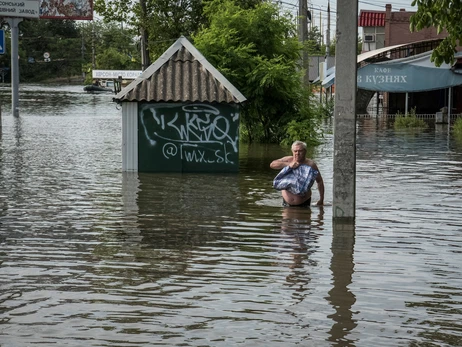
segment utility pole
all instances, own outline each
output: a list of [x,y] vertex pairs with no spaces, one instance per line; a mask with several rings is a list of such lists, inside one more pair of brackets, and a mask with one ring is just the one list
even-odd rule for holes
[[12,102],[12,112],[13,116],[19,116],[19,43],[18,45],[19,37],[19,29],[18,24],[24,19],[15,17],[13,18],[6,18],[9,24],[11,29],[11,68]]
[[355,220],[356,186],[356,102],[357,76],[357,37],[358,29],[357,24],[358,0],[337,0],[337,18],[336,35],[337,39],[335,65],[336,65],[335,78],[334,135],[333,180],[333,220],[351,223]]
[[93,19],[92,21],[92,69],[95,70],[96,68],[96,58],[95,41],[95,24]]
[[328,2],[327,13],[328,11],[327,17],[327,21],[326,40],[326,55],[325,60],[326,64],[326,68],[329,69],[330,65],[330,19],[330,1]]
[[305,43],[308,37],[308,15],[307,0],[299,0],[299,41],[303,44],[302,57],[302,66],[305,71],[304,80],[304,84],[308,87],[310,83],[309,78],[309,58]]
[[148,42],[148,33],[146,29],[147,10],[146,5],[146,0],[140,0],[141,14],[141,26],[140,30],[141,40],[141,55],[142,67],[142,71],[146,70],[151,64],[150,60]]

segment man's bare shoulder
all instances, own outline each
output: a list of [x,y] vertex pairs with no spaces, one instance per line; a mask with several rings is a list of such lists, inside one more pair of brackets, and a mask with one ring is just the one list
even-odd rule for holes
[[305,160],[305,164],[311,166],[316,165],[316,163],[314,162],[315,161],[309,158],[306,158]]
[[309,165],[311,167],[315,170],[318,170],[319,171],[318,167],[315,161],[311,159],[307,158],[305,161],[305,164]]

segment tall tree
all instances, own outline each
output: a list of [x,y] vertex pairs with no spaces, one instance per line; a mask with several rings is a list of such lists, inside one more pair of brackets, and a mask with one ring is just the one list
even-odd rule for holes
[[209,25],[194,36],[194,44],[206,57],[217,68],[245,95],[248,101],[241,113],[241,122],[250,141],[271,142],[291,141],[294,136],[313,143],[317,140],[316,128],[316,120],[310,112],[309,105],[309,92],[304,88],[300,66],[301,45],[297,37],[297,29],[291,17],[280,15],[280,8],[276,5],[266,2],[251,8],[241,8],[231,0],[217,0],[207,3],[204,9]]
[[307,47],[308,53],[311,55],[321,55],[325,54],[325,47],[322,43],[322,35],[319,30],[318,26],[314,26],[308,31],[308,35],[307,40],[305,44]]
[[132,29],[123,27],[119,24],[113,23],[105,23],[101,21],[79,23],[79,27],[82,38],[84,62],[87,64],[95,62],[97,69],[134,69],[139,70],[141,67],[141,61],[139,52],[140,48],[139,43],[136,39],[135,33]]
[[462,35],[462,22],[460,19],[462,12],[462,2],[451,0],[413,0],[412,6],[417,6],[417,10],[415,14],[411,16],[410,23],[410,27],[411,31],[418,31],[424,28],[436,27],[439,34],[444,30],[448,31],[448,35],[433,52],[431,58],[435,65],[439,66],[444,62],[449,63],[454,61],[454,56],[457,47],[461,45]]
[[121,23],[127,23],[128,25],[137,29],[141,38],[146,37],[146,49],[150,54],[150,59],[154,60],[159,56],[175,41],[182,35],[188,37],[198,30],[201,25],[204,24],[204,19],[202,9],[203,0],[180,0],[176,1],[162,0],[95,0],[94,4],[94,8],[97,13],[103,16],[105,21],[115,21]]

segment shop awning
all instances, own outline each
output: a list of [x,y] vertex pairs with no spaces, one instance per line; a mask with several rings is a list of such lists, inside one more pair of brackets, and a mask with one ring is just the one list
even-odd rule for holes
[[369,64],[357,70],[357,88],[374,91],[397,92],[418,92],[441,89],[462,85],[462,75],[454,72],[451,65],[447,64],[443,64],[438,68],[430,61],[431,51],[407,58],[378,63]]
[[[462,74],[458,73],[448,64],[443,64],[438,68],[430,60],[432,50],[418,55],[406,58],[377,63],[368,64],[358,69],[357,74],[357,88],[366,90],[390,92],[418,92],[441,89],[462,85]],[[327,88],[335,82],[335,72],[322,82],[323,87]],[[461,54],[456,54],[456,58],[462,56]]]

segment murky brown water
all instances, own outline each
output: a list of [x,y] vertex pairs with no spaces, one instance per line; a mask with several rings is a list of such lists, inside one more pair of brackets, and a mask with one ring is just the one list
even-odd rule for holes
[[[282,209],[278,193],[270,188],[275,172],[268,168],[270,160],[288,153],[277,146],[241,146],[241,171],[238,175],[210,174],[129,174],[121,172],[121,115],[108,95],[86,95],[81,87],[28,85],[20,88],[21,117],[11,117],[9,86],[0,86],[3,114],[0,144],[0,347],[45,346],[377,346],[462,346],[462,145],[447,136],[447,125],[421,133],[397,132],[377,119],[358,120],[357,185],[357,218],[355,231],[332,225],[332,207],[305,209]],[[326,201],[332,202],[332,136],[328,135],[325,144],[312,151],[326,182]]]

